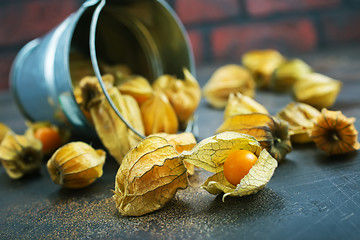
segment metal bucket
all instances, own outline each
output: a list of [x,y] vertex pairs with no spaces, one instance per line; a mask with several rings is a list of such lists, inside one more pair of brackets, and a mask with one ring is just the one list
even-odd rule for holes
[[[91,74],[97,77],[109,102],[113,104],[105,90],[99,67],[99,60],[114,64],[119,63],[128,65],[134,72],[152,80],[163,74],[170,74],[183,77],[182,68],[186,67],[195,75],[195,69],[192,51],[184,28],[179,19],[164,0],[125,0],[121,1],[89,0],[83,4],[79,10],[71,15],[58,26],[42,38],[35,39],[23,47],[14,61],[10,75],[10,83],[14,98],[23,115],[31,121],[50,121],[60,126],[64,125],[71,128],[75,134],[95,136],[93,128],[81,111],[75,99],[73,90],[74,85],[73,72],[75,61],[73,56],[80,53],[91,62]],[[114,105],[114,109],[131,130],[137,133],[122,117]]]

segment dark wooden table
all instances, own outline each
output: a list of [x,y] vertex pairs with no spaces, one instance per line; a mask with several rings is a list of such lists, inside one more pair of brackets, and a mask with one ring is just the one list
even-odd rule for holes
[[[187,189],[179,191],[174,198],[163,209],[141,217],[123,217],[116,211],[111,191],[114,186],[115,175],[118,167],[113,159],[108,159],[104,167],[104,176],[92,185],[78,191],[63,189],[51,182],[44,163],[41,172],[37,175],[18,180],[11,180],[0,166],[0,239],[62,238],[67,239],[204,239],[358,239],[360,235],[360,158],[359,152],[329,158],[312,144],[294,146],[294,149],[279,166],[269,184],[257,194],[240,198],[226,198],[225,202],[221,202],[221,196],[210,195],[199,187],[209,174],[200,170],[190,178],[190,185]],[[353,46],[344,48],[324,51],[298,56],[310,64],[317,71],[343,81],[344,85],[333,109],[340,110],[349,117],[357,117],[356,128],[360,131],[360,46]],[[1,92],[0,97],[0,121],[10,126],[19,134],[25,130],[24,120],[18,111],[9,92]],[[216,128],[222,123],[223,111],[211,109],[203,100],[197,112],[198,117],[199,139],[211,136]],[[288,103],[292,99],[290,94],[276,94],[265,91],[257,91],[256,99],[274,114]],[[205,83],[213,71],[224,63],[216,65],[199,67],[197,75],[201,85]]]

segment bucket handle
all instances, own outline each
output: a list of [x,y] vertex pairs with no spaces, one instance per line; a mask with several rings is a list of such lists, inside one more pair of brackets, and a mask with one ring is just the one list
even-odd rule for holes
[[129,124],[119,111],[116,106],[111,99],[107,91],[101,75],[97,59],[96,53],[95,40],[95,36],[97,24],[98,19],[101,12],[106,3],[106,0],[101,0],[99,4],[96,8],[93,14],[91,23],[90,28],[89,44],[90,48],[90,55],[93,68],[96,76],[103,92],[107,100],[110,104],[110,105],[119,117],[129,129],[135,133],[135,134],[144,139],[146,137],[145,136],[141,134]]

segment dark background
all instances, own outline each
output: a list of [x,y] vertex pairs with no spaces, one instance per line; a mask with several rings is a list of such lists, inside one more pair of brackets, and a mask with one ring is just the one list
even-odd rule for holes
[[[240,55],[249,50],[259,48],[276,48],[284,54],[300,54],[324,49],[356,44],[360,44],[360,0],[354,0],[221,0],[167,0],[183,22],[189,35],[195,56],[197,66],[218,62],[226,62],[231,61],[240,62]],[[20,48],[32,39],[42,36],[52,29],[78,8],[85,1],[81,0],[0,0],[0,91],[9,88],[8,78],[11,65]]]

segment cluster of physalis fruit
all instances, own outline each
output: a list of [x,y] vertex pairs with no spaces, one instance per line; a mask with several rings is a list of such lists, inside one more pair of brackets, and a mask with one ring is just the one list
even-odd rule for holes
[[[201,90],[197,81],[188,70],[184,69],[184,80],[168,75],[161,76],[151,84],[142,76],[132,75],[122,66],[103,66],[108,71],[102,77],[110,98],[123,117],[143,138],[136,134],[120,119],[107,99],[96,77],[90,76],[82,77],[74,86],[74,95],[84,114],[92,124],[108,153],[120,164],[116,176],[113,199],[120,214],[128,216],[138,216],[150,213],[163,207],[176,193],[178,189],[187,188],[189,175],[196,174],[195,167],[214,173],[200,187],[215,195],[223,193],[223,200],[228,196],[238,197],[256,193],[268,184],[278,165],[292,149],[292,144],[314,142],[316,146],[331,155],[342,154],[359,149],[360,145],[357,139],[358,133],[354,126],[355,118],[348,118],[339,111],[327,110],[335,101],[341,87],[341,82],[315,72],[308,65],[299,59],[288,60],[275,50],[261,50],[245,53],[242,59],[244,66],[233,64],[221,67],[215,71],[202,90],[204,96],[211,106],[224,109],[224,120],[212,136],[197,142],[193,134],[189,132],[177,133],[190,122],[201,99]],[[84,142],[70,142],[70,132],[46,122],[28,124],[28,128],[23,135],[18,135],[5,125],[0,123],[0,159],[10,178],[20,178],[39,169],[44,156],[48,157],[47,168],[52,180],[63,187],[76,189],[86,187],[102,176],[107,152],[100,149],[96,150]],[[272,117],[264,106],[254,100],[255,88],[265,88],[275,91],[292,91],[295,101],[291,102]]]

